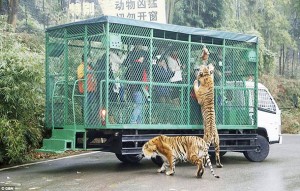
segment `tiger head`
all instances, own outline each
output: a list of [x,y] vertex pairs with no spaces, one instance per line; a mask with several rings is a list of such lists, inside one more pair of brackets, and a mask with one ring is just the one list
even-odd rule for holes
[[201,85],[204,85],[210,82],[214,83],[213,82],[214,76],[213,77],[214,67],[212,64],[208,64],[210,65],[205,66],[207,65],[201,65],[199,69],[198,76],[197,74],[197,79],[199,80]]
[[149,158],[154,157],[159,154],[159,147],[161,144],[161,143],[163,136],[161,135],[162,136],[158,136],[151,139],[143,145],[142,149],[143,155],[146,157],[144,158],[151,159]]

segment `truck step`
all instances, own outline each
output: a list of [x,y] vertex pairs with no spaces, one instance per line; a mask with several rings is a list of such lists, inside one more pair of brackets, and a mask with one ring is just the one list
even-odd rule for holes
[[44,139],[43,142],[43,147],[40,149],[39,149],[35,151],[44,152],[48,152],[59,153],[63,152],[67,150],[71,150],[73,145],[74,144],[72,140],[63,139],[59,139],[52,138],[48,139]]
[[75,133],[77,133],[73,130],[67,129],[53,129],[52,132],[52,137],[50,138],[57,139],[64,139],[73,140],[75,137]]

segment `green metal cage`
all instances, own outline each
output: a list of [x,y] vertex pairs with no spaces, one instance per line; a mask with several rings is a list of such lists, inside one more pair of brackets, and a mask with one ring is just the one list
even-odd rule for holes
[[[200,107],[192,95],[192,85],[195,79],[195,73],[198,67],[202,63],[201,58],[202,47],[206,46],[210,53],[208,63],[212,63],[215,67],[214,79],[215,83],[215,105],[217,129],[256,129],[258,59],[257,52],[258,40],[256,36],[220,31],[215,31],[174,25],[155,23],[108,16],[96,18],[67,24],[46,29],[46,126],[53,129],[53,138],[70,135],[68,139],[73,141],[75,132],[84,132],[88,129],[143,129],[147,130],[156,129],[203,129]],[[78,67],[83,62],[83,78],[78,77]],[[250,88],[245,85],[251,79],[253,84]],[[83,93],[78,90],[82,84]]]

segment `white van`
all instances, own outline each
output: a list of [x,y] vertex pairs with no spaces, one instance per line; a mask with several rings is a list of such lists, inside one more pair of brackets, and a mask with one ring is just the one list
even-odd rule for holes
[[[282,142],[281,127],[281,111],[276,103],[274,99],[268,90],[263,84],[259,83],[258,84],[258,101],[257,122],[260,133],[265,134],[265,137],[267,137],[270,144],[274,143],[278,143],[281,144]],[[246,87],[249,88],[254,88],[254,82],[246,82]],[[253,93],[250,99],[254,98]],[[252,102],[250,101],[250,103],[254,103]],[[250,113],[252,113],[251,110]]]

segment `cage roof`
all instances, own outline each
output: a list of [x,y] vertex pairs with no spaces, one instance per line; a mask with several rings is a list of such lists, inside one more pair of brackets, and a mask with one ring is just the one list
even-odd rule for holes
[[214,38],[218,38],[230,40],[234,40],[243,42],[258,43],[258,38],[257,36],[239,33],[229,32],[223,31],[211,30],[199,28],[183,26],[170,24],[165,24],[154,22],[137,20],[133,19],[124,18],[113,16],[103,16],[84,20],[65,24],[47,28],[46,31],[47,32],[68,27],[80,25],[86,25],[100,23],[111,23],[127,25],[141,27],[161,30],[166,31],[195,35],[210,37]]

